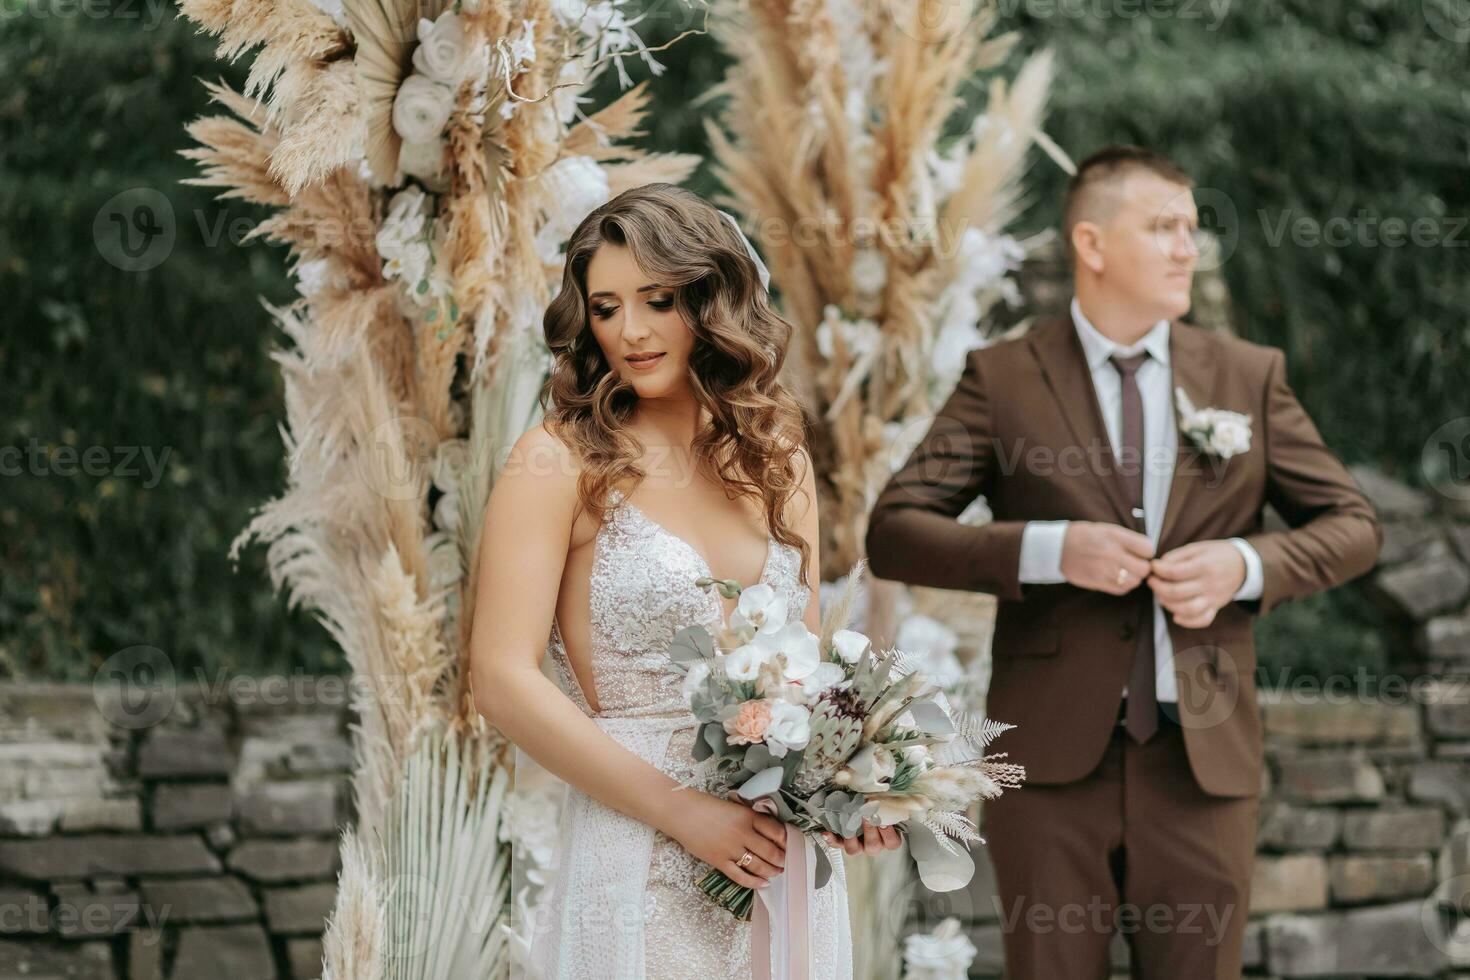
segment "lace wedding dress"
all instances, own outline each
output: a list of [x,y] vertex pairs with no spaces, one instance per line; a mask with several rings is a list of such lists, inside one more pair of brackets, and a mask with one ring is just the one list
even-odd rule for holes
[[[558,867],[542,898],[530,944],[530,976],[558,980],[711,980],[751,977],[751,926],[713,904],[695,885],[709,867],[670,838],[568,785],[558,831]],[[703,557],[687,542],[656,523],[614,489],[608,514],[596,538],[590,586],[591,658],[598,712],[593,712],[571,668],[558,626],[553,623],[548,651],[562,688],[604,731],[640,757],[682,782],[692,775],[696,723],[680,690],[679,677],[668,669],[667,650],[676,631],[695,623],[715,629],[725,615],[719,593],[696,588],[694,579],[711,574]],[[851,980],[851,949],[843,852],[817,839],[834,868],[826,885],[816,891],[812,921],[816,976],[825,980]],[[811,592],[799,577],[799,552],[768,537],[767,559],[760,580],[786,596],[791,618],[802,616]]]

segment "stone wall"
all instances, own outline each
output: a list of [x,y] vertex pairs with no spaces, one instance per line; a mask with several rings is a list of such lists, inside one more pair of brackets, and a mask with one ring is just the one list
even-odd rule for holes
[[346,684],[337,679],[237,678],[228,683],[117,687],[103,671],[96,685],[0,684],[0,980],[24,977],[94,980],[266,980],[319,977],[323,925],[335,896],[338,829],[351,819]]

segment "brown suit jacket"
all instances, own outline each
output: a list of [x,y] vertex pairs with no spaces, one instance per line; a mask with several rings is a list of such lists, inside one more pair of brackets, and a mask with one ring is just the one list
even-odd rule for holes
[[[920,444],[876,500],[865,540],[872,574],[917,585],[988,592],[999,597],[987,715],[1018,726],[1004,736],[1009,759],[1026,767],[1029,783],[1052,784],[1079,780],[1097,765],[1112,735],[1139,628],[1150,628],[1152,592],[1144,585],[1122,597],[1062,584],[1024,585],[1018,580],[1022,532],[1027,520],[1081,519],[1144,529],[1130,512],[1079,338],[1069,314],[1040,322],[1028,335],[970,353],[962,377]],[[1255,686],[1254,617],[1278,605],[1354,578],[1374,566],[1383,535],[1371,506],[1287,386],[1284,352],[1174,321],[1170,332],[1172,387],[1182,387],[1196,406],[1228,409],[1252,415],[1252,448],[1227,460],[1203,453],[1182,433],[1157,554],[1194,541],[1242,536],[1259,551],[1265,581],[1261,600],[1229,602],[1206,629],[1188,629],[1169,623],[1187,753],[1198,785],[1214,796],[1250,796],[1261,790],[1262,738]],[[994,520],[979,526],[960,525],[955,519],[978,495],[986,496]],[[1263,532],[1262,511],[1269,501],[1292,529]]]

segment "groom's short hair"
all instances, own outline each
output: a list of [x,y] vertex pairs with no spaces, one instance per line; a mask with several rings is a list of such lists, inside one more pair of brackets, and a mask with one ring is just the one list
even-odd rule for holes
[[1099,149],[1080,161],[1065,190],[1062,207],[1062,233],[1069,260],[1073,259],[1072,230],[1078,222],[1084,220],[1105,220],[1116,204],[1116,198],[1107,192],[1116,189],[1129,174],[1142,170],[1189,188],[1194,187],[1194,180],[1183,168],[1164,154],[1135,145],[1111,145]]

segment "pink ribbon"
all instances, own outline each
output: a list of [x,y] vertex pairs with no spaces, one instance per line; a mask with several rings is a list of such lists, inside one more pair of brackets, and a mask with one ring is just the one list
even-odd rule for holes
[[[784,825],[787,833],[784,870],[771,878],[767,887],[755,889],[757,898],[752,915],[752,960],[753,980],[813,980],[815,969],[810,933],[810,914],[814,904],[815,882],[815,864],[812,841],[790,823]],[[768,796],[754,802],[753,809],[772,815],[778,812],[775,803]],[[772,976],[772,946],[776,949],[777,972]]]

